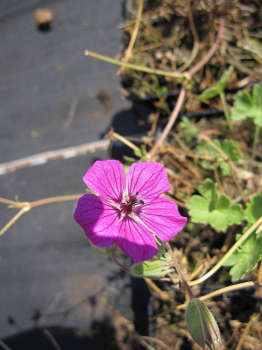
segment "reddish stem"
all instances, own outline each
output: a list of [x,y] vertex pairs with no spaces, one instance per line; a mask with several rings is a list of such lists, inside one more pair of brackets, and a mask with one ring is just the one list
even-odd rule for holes
[[[160,137],[154,146],[149,152],[150,156],[154,155],[161,144],[167,136],[172,128],[174,124],[181,109],[186,93],[186,86],[187,82],[185,80],[181,88],[176,105],[165,128],[162,133]],[[219,18],[219,28],[216,40],[210,49],[204,57],[195,65],[189,70],[185,74],[189,81],[191,80],[195,73],[205,65],[213,55],[217,49],[222,37],[223,32],[225,27],[225,22],[224,18]]]
[[183,83],[183,84],[180,91],[176,105],[165,128],[162,133],[160,137],[154,146],[149,152],[149,156],[150,154],[152,156],[157,150],[161,144],[167,136],[172,128],[174,124],[181,109],[185,96],[186,92],[185,83]]
[[219,28],[218,32],[217,37],[214,43],[210,49],[204,57],[189,70],[188,70],[187,75],[191,80],[192,78],[196,72],[204,66],[210,59],[213,55],[217,49],[222,37],[223,32],[225,27],[225,20],[224,18],[220,18],[219,21]]

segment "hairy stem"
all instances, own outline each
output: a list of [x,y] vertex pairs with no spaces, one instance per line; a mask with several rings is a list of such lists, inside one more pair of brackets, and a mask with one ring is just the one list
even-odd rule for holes
[[187,291],[190,298],[190,299],[194,299],[195,297],[190,287],[180,266],[177,260],[175,255],[172,250],[169,243],[167,243],[169,242],[165,243],[166,248],[171,257],[177,272],[181,279]]
[[111,256],[113,260],[120,268],[129,273],[130,273],[131,269],[128,267],[124,265],[116,258],[115,253],[115,246],[113,245],[110,249]]

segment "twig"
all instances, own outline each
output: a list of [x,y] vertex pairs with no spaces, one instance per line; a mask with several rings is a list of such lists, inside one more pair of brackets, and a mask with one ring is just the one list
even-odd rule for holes
[[151,291],[156,293],[160,299],[164,301],[168,301],[170,300],[170,296],[168,292],[164,291],[163,291],[159,288],[158,287],[152,280],[148,278],[144,278],[147,284],[149,289],[151,289]]
[[37,154],[27,157],[5,163],[0,164],[0,175],[26,167],[39,165],[44,164],[48,161],[62,158],[66,159],[71,158],[88,153],[94,152],[98,150],[106,150],[110,144],[110,140],[101,140],[93,142],[84,144],[77,146],[69,147],[52,151],[45,152]]
[[[141,20],[143,9],[143,0],[140,0],[138,7],[137,15],[135,24],[130,41],[127,49],[126,49],[123,61],[127,62],[129,59],[131,55],[134,44],[138,33],[139,27]],[[121,72],[122,67],[121,67],[118,73],[122,73]]]
[[171,248],[169,242],[165,243],[166,248],[171,257],[174,264],[176,270],[184,285],[185,289],[186,289],[188,294],[190,298],[190,299],[194,299],[195,297],[190,287],[179,264],[172,249]]
[[222,36],[225,26],[225,20],[224,18],[220,18],[219,21],[219,28],[218,32],[217,37],[214,43],[210,49],[200,61],[195,65],[187,72],[187,76],[189,79],[193,77],[197,71],[201,69],[210,59],[213,55],[215,51],[216,51],[221,40]]
[[[207,294],[203,296],[197,298],[203,301],[204,301],[213,297],[223,294],[231,292],[237,290],[254,287],[256,286],[255,282],[251,281],[247,281],[249,282],[245,282],[233,285],[223,288],[222,288],[211,293]],[[151,318],[150,319],[150,320],[154,320],[159,317],[161,317],[172,312],[173,311],[186,309],[186,308],[188,304],[186,303],[170,308],[169,310],[166,310]]]
[[140,336],[140,339],[144,339],[143,340],[155,343],[160,346],[160,347],[164,349],[168,349],[168,347],[163,341],[159,339],[146,336]]
[[199,39],[198,35],[194,22],[191,6],[191,0],[189,0],[187,1],[188,5],[188,18],[190,26],[191,31],[194,39],[194,42],[192,52],[189,58],[182,67],[179,68],[179,71],[183,72],[185,69],[189,67],[196,57],[199,49]]
[[257,281],[259,285],[262,285],[262,262],[261,260],[258,270],[257,277]]
[[149,152],[149,154],[151,157],[155,154],[159,147],[165,139],[169,133],[173,126],[182,107],[183,102],[186,94],[186,89],[185,84],[183,84],[180,91],[176,105],[171,115],[169,120],[162,133],[160,137],[156,143],[153,147]]
[[57,350],[61,350],[61,348],[53,336],[49,330],[45,329],[43,329],[43,332],[44,334],[49,340],[52,344],[54,349]]
[[118,140],[125,144],[129,147],[135,151],[139,151],[140,150],[139,147],[138,147],[124,137],[114,132],[112,128],[111,129],[105,136],[105,137],[109,137],[114,140]]
[[21,208],[21,210],[6,224],[0,232],[0,236],[4,234],[22,215],[31,209],[35,207],[47,204],[58,202],[68,201],[75,200],[79,199],[83,194],[79,194],[75,195],[61,196],[43,199],[32,202],[20,202],[12,201],[1,198],[0,197],[0,202],[7,204],[10,204],[10,207],[15,208]]
[[251,318],[247,325],[246,326],[244,331],[237,345],[236,350],[241,350],[244,343],[246,337],[249,331],[253,320],[252,317]]
[[147,343],[147,342],[142,339],[141,338],[140,336],[139,340],[142,346],[148,350],[156,350],[151,346]]
[[30,208],[31,209],[35,207],[43,205],[52,203],[68,201],[77,200],[82,196],[84,195],[82,194],[76,194],[74,195],[60,196],[43,199],[32,202],[29,202]]

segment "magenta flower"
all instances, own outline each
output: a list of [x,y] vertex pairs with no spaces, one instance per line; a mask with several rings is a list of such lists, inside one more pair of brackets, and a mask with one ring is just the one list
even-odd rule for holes
[[145,162],[132,164],[126,177],[123,166],[119,161],[111,160],[105,161],[98,161],[88,170],[83,179],[88,188],[98,194],[85,194],[79,200],[74,216],[76,221],[84,230],[87,237],[91,240],[94,245],[101,247],[107,247],[111,246],[115,243],[129,256],[133,259],[135,263],[141,262],[151,258],[159,251],[154,237],[158,237],[161,241],[166,242],[175,236],[182,230],[186,223],[187,219],[179,214],[177,206],[172,200],[165,198],[160,198],[159,196],[170,189],[167,175],[163,167],[160,163],[153,163]]

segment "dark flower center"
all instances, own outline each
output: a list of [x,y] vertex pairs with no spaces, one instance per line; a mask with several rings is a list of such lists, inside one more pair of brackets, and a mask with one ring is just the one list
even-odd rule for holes
[[133,196],[133,194],[125,196],[125,200],[124,202],[120,204],[120,210],[124,215],[128,215],[132,213],[132,211],[135,207],[135,206],[143,204],[142,205],[145,203],[141,200],[138,200],[137,197],[139,194],[139,192],[136,192]]

